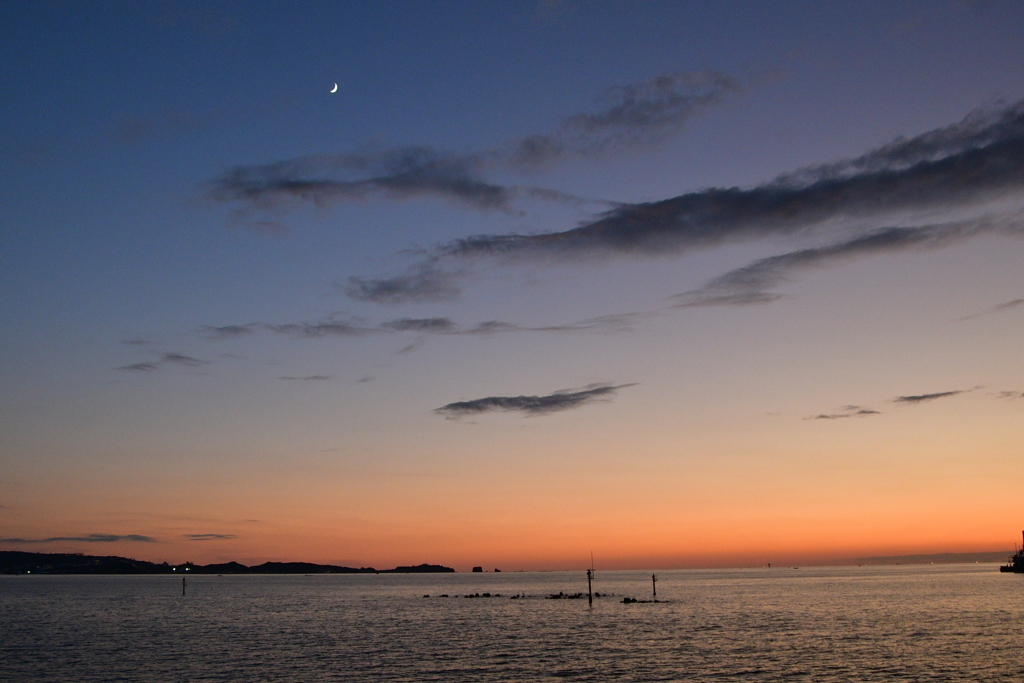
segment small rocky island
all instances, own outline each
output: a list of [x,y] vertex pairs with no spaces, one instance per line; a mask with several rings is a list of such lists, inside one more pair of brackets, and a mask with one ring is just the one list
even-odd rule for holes
[[174,574],[186,572],[190,574],[368,574],[391,573],[453,573],[455,569],[439,565],[424,564],[379,570],[371,567],[356,568],[300,562],[268,562],[250,567],[236,562],[202,565],[190,563],[172,565],[165,562],[160,564],[116,556],[95,556],[79,554],[41,553],[13,551],[0,551],[0,574]]

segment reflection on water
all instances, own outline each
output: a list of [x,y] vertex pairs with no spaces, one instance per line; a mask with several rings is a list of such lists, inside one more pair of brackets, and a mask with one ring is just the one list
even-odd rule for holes
[[[622,604],[622,597],[651,598],[650,572],[598,572],[594,590],[614,595],[593,601],[543,599],[547,594],[586,591],[586,573],[506,573],[423,575],[192,576],[185,597],[177,577],[0,576],[0,680],[23,681],[652,681],[1024,681],[1024,575],[999,574],[995,565],[658,571],[658,604]],[[491,598],[467,599],[463,595],[491,593]]]

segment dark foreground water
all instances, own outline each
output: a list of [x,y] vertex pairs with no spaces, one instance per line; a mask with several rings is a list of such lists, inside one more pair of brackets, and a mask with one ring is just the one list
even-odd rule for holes
[[[192,576],[184,598],[177,577],[0,576],[0,681],[541,681],[1024,681],[1024,575],[1000,574],[994,565],[970,565],[682,571],[658,571],[658,604],[621,604],[622,596],[650,599],[650,572],[599,572],[594,590],[616,594],[596,601],[543,599],[548,593],[586,591],[584,573],[525,573],[430,575]],[[462,598],[486,591],[503,597]]]

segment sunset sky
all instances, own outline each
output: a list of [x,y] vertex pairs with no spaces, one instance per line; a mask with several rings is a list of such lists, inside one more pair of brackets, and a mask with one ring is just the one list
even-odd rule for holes
[[382,568],[423,562],[516,570],[585,568],[656,568],[828,562],[864,556],[1002,550],[1020,539],[1024,508],[1024,2],[470,2],[240,2],[6,3],[0,34],[0,550],[74,552],[176,562],[296,560]]

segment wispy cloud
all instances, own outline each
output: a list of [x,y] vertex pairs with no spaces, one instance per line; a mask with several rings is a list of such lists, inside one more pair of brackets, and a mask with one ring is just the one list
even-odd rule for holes
[[116,369],[120,370],[138,372],[151,372],[156,370],[159,368],[159,364],[154,362],[141,362],[128,365],[120,366]]
[[824,413],[815,415],[805,418],[807,420],[831,420],[858,417],[863,417],[881,414],[879,411],[855,405],[848,405],[842,407],[838,413]]
[[916,404],[942,398],[951,397],[965,392],[965,390],[948,391],[924,394],[900,396],[891,400],[895,403]]
[[352,299],[377,303],[417,303],[446,301],[456,299],[460,292],[457,282],[465,275],[458,271],[441,271],[429,262],[415,265],[403,274],[386,278],[366,278],[355,276],[350,277],[344,289],[347,295]]
[[1016,391],[1000,391],[995,394],[995,397],[1001,399],[1011,399],[1024,398],[1024,392]]
[[311,375],[307,376],[283,376],[278,379],[284,380],[305,382],[312,381],[327,381],[332,379],[332,376],[328,375]]
[[214,339],[227,339],[245,336],[254,333],[264,326],[260,323],[248,323],[250,324],[215,326],[203,326],[200,331],[209,338]]
[[437,408],[434,412],[453,418],[482,413],[499,411],[506,412],[521,412],[534,417],[581,406],[599,400],[607,400],[619,390],[635,384],[612,385],[606,384],[596,384],[577,390],[561,390],[545,396],[493,396],[468,401],[456,402]]
[[238,166],[207,184],[207,197],[214,201],[237,204],[236,218],[248,218],[253,210],[285,212],[304,203],[322,207],[336,203],[366,199],[372,196],[387,199],[406,199],[419,196],[437,196],[458,201],[482,209],[506,209],[515,193],[512,189],[480,180],[479,173],[486,162],[486,154],[457,154],[416,146],[345,154],[302,157],[263,165]]
[[[249,223],[254,211],[280,213],[302,204],[320,206],[375,197],[400,200],[424,195],[454,200],[479,209],[509,210],[511,202],[521,197],[576,203],[584,200],[549,189],[498,185],[482,178],[487,169],[502,168],[509,170],[536,168],[566,157],[600,156],[639,146],[650,146],[677,132],[687,120],[742,89],[736,79],[724,73],[710,72],[671,72],[643,82],[609,88],[599,100],[600,109],[567,117],[552,131],[525,136],[492,149],[466,153],[456,153],[423,146],[413,146],[330,155],[307,156],[260,165],[240,165],[206,184],[206,195],[210,200],[235,205],[235,218]],[[270,221],[276,231],[279,223]]]
[[976,318],[981,316],[1004,312],[1024,306],[1024,298],[1018,298],[997,305],[980,312],[960,318],[958,321],[964,321]]
[[[1000,198],[1015,204],[1009,213],[1019,212],[1019,192],[1024,186],[1024,101],[1000,108],[976,111],[957,124],[885,145],[853,159],[824,166],[809,167],[751,189],[711,188],[655,202],[622,205],[581,226],[561,232],[532,235],[515,234],[470,236],[437,246],[408,272],[429,272],[434,277],[448,276],[444,298],[451,298],[457,282],[468,275],[470,262],[481,257],[506,261],[555,259],[563,260],[602,256],[672,255],[728,243],[784,236],[805,236],[842,229],[859,231],[862,236],[844,245],[845,253],[879,251],[905,241],[936,239],[943,226],[914,218],[943,210],[976,210],[984,205],[991,230],[1006,224],[1008,217],[991,216],[990,202]],[[355,298],[386,303],[432,300],[432,295],[404,276],[350,279],[349,295]],[[843,250],[792,255],[789,260],[836,258],[844,254]],[[363,295],[375,291],[388,291],[387,299]]]
[[635,147],[654,144],[676,133],[691,118],[709,107],[720,103],[727,95],[740,92],[742,88],[736,79],[720,71],[667,73],[643,82],[608,88],[599,100],[604,106],[597,112],[576,114],[565,119],[559,127],[550,133],[531,135],[512,143],[508,161],[514,165],[536,166],[567,156],[593,156]]
[[178,353],[169,352],[171,353],[165,353],[161,356],[161,360],[166,363],[172,363],[184,365],[190,367],[197,367],[208,364],[209,362]]
[[140,362],[117,367],[116,369],[124,371],[147,373],[154,372],[167,365],[176,365],[188,367],[200,367],[209,364],[209,361],[202,360],[191,356],[175,352],[166,352],[159,355],[159,360]]
[[[809,420],[831,420],[882,414],[880,411],[856,405],[847,405],[840,408],[838,412],[816,414],[803,419]],[[950,397],[982,388],[978,386],[971,390],[954,390],[923,394],[899,396],[890,400],[894,403],[913,405]],[[988,395],[998,399],[1011,399],[1024,398],[1024,392],[1014,391],[1000,391]]]
[[202,534],[186,534],[182,536],[191,541],[227,540],[237,539],[237,536],[233,534],[206,533]]
[[902,137],[855,158],[827,164],[814,165],[777,177],[775,183],[782,185],[800,185],[821,180],[846,178],[865,172],[908,169],[920,163],[938,160],[954,155],[1020,137],[1022,130],[1022,115],[1024,111],[1024,100],[1009,105],[979,108],[955,124],[930,131],[909,139]]
[[992,310],[996,312],[1007,310],[1019,307],[1024,305],[1024,298],[1018,298],[995,306]]
[[123,535],[101,534],[90,534],[83,536],[52,537],[37,539],[11,538],[0,538],[0,543],[10,543],[27,544],[61,542],[73,542],[106,543],[122,541],[142,542],[149,543],[156,542],[156,539],[149,536],[134,534]]
[[[625,331],[629,329],[632,322],[651,312],[613,314],[560,324],[532,326],[500,321],[486,321],[464,327],[447,317],[415,318],[401,318],[373,324],[366,321],[348,321],[331,319],[294,323],[249,323],[242,325],[204,326],[199,329],[200,334],[210,340],[223,340],[256,333],[260,331],[311,339],[321,338],[362,336],[372,334],[415,334],[421,337],[405,348],[410,351],[418,347],[426,335],[492,335],[514,333],[556,333]],[[284,377],[281,379],[305,379],[293,377]]]
[[455,331],[458,327],[453,321],[448,318],[432,318],[420,319],[404,318],[382,323],[381,328],[397,331],[410,332],[447,333]]
[[[633,254],[673,253],[735,241],[794,234],[839,218],[870,218],[914,210],[930,210],[971,205],[1024,187],[1024,101],[995,112],[973,114],[958,124],[908,140],[898,141],[838,165],[852,172],[840,173],[829,167],[814,167],[752,189],[714,188],[655,202],[626,205],[608,212],[598,220],[565,232],[535,235],[474,236],[440,246],[438,254],[456,256],[500,255],[549,256],[578,256],[584,253]],[[919,152],[923,141],[938,136],[946,142],[928,147],[929,155]]]
[[359,336],[378,331],[350,322],[331,320],[317,322],[293,324],[264,325],[266,328],[280,334],[312,338],[340,336]]
[[914,227],[889,227],[831,245],[804,249],[761,259],[712,279],[702,287],[673,297],[675,308],[762,304],[777,300],[784,295],[769,290],[787,281],[798,271],[828,266],[856,258],[903,251],[936,249],[951,245],[985,232],[1024,233],[1024,220],[1019,216],[1013,216],[1008,219],[987,217],[964,221]]
[[260,331],[268,331],[284,335],[308,338],[359,336],[382,331],[378,328],[370,327],[360,321],[352,320],[340,320],[332,317],[323,320],[307,322],[278,324],[259,322],[218,326],[204,326],[199,329],[200,334],[211,340],[220,340],[236,338],[253,334]]
[[560,324],[536,326],[529,326],[499,321],[488,321],[480,323],[470,328],[458,331],[461,334],[484,335],[519,332],[540,332],[545,333],[576,332],[610,332],[625,331],[631,329],[631,324],[638,319],[651,314],[651,312],[630,312],[628,313],[612,314]]

